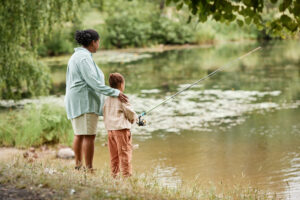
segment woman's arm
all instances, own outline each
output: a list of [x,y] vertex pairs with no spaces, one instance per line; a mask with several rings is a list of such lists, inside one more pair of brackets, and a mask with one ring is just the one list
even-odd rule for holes
[[115,97],[119,96],[120,92],[119,90],[111,88],[112,87],[107,86],[102,83],[101,82],[97,76],[97,72],[95,70],[95,66],[92,60],[88,58],[83,58],[78,66],[78,67],[83,79],[85,80],[87,84],[97,92],[104,95],[109,96],[115,96]]

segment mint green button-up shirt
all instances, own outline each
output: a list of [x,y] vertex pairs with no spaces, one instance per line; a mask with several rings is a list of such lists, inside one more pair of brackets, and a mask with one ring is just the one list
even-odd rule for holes
[[93,60],[91,52],[86,49],[86,48],[80,47],[76,48],[74,53],[69,60],[67,69],[66,78],[66,94],[64,100],[68,119],[72,119],[77,117],[85,113],[94,113],[102,116],[102,111],[104,103],[105,96],[112,96],[116,97],[119,96],[120,91],[105,85],[105,81],[103,73]]

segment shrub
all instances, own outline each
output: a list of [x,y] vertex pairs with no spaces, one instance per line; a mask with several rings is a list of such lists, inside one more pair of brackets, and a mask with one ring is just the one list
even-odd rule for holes
[[72,127],[70,122],[67,118],[64,108],[58,106],[54,106],[45,104],[39,106],[31,105],[25,106],[24,110],[12,111],[7,114],[4,119],[1,119],[0,124],[0,146],[10,146],[23,147],[38,146],[49,143],[51,144],[60,143],[70,145],[73,138]]
[[120,0],[113,3],[108,3],[106,6],[105,12],[109,13],[105,20],[107,29],[106,40],[107,40],[106,44],[109,43],[113,46],[120,48],[131,46],[137,47],[155,44],[182,44],[191,42],[193,39],[193,30],[191,25],[186,23],[175,17],[174,18],[169,18],[161,12],[156,4],[137,0],[130,1]]
[[[14,63],[15,67],[0,65],[0,70],[1,74],[0,81],[0,99],[20,99],[25,97],[29,97],[43,95],[48,95],[51,85],[49,68],[42,62],[37,60],[36,56],[33,54],[18,47],[19,50],[18,55],[19,57],[18,62],[14,62],[14,59],[10,59]],[[5,67],[7,67],[11,70],[5,70]],[[7,56],[4,60],[9,59]],[[6,65],[9,63],[5,63]]]
[[191,25],[178,21],[176,21],[172,20],[165,16],[158,16],[156,20],[152,22],[152,28],[153,32],[151,34],[151,38],[155,41],[160,44],[183,44],[192,42],[193,38],[194,32]]
[[65,29],[61,30],[55,30],[53,34],[53,35],[46,37],[44,43],[38,47],[38,54],[41,56],[55,56],[63,54],[71,53],[73,52],[74,44],[70,38],[70,31],[66,31]]
[[[152,21],[151,17],[156,15],[156,12],[153,6],[155,4],[148,3],[144,3],[140,1],[123,1],[117,1],[106,6],[108,8],[107,11],[109,14],[105,21],[107,25],[107,30],[108,34],[106,39],[114,46],[119,48],[129,46],[144,46],[148,44],[150,40],[151,28],[151,21]],[[122,6],[115,5],[121,2]]]

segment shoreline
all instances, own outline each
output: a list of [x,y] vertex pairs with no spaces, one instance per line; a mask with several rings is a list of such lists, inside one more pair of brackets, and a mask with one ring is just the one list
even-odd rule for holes
[[191,44],[173,45],[161,44],[150,47],[137,47],[133,48],[113,49],[103,49],[99,50],[99,52],[104,51],[102,52],[117,51],[122,52],[139,53],[143,53],[162,52],[174,50],[190,49],[199,48],[208,48],[224,44],[233,44],[259,42],[256,40],[244,39],[246,40],[242,40],[216,41],[211,41],[206,43],[196,44]]
[[[73,160],[66,160],[55,158],[53,154],[53,148],[51,147],[47,150],[40,149],[36,150],[39,156],[32,161],[23,157],[24,150],[13,148],[4,148],[0,147],[0,191],[6,191],[5,193],[1,193],[0,198],[14,195],[16,198],[21,195],[21,199],[25,199],[21,194],[26,194],[30,197],[37,197],[40,199],[214,199],[218,198],[233,199],[251,199],[264,198],[271,195],[263,191],[260,191],[254,188],[246,187],[235,185],[230,186],[230,191],[216,190],[214,186],[209,183],[205,186],[196,184],[192,186],[182,185],[177,188],[169,188],[158,183],[153,175],[146,172],[142,174],[135,174],[127,179],[120,178],[114,179],[110,176],[109,169],[97,170],[92,174],[86,172],[82,170],[78,171],[73,168]],[[8,156],[3,157],[4,153]]]
[[[97,52],[93,54],[93,57],[97,59],[94,60],[97,62],[100,60],[96,58],[103,57],[108,57],[112,54],[116,58],[115,54],[133,54],[134,56],[141,55],[145,55],[153,53],[161,53],[169,51],[178,50],[184,50],[200,48],[209,48],[220,45],[227,44],[255,43],[259,41],[256,40],[241,40],[237,41],[232,41],[216,42],[200,44],[194,44],[172,45],[166,45],[162,44],[149,47],[126,48],[118,49],[101,49],[97,51]],[[54,56],[40,57],[38,60],[46,62],[49,66],[65,63],[67,63],[67,62],[69,58],[72,54],[62,54],[64,55]],[[123,61],[116,61],[116,63],[122,62]],[[110,63],[106,61],[105,61],[104,63]],[[129,62],[132,61],[136,61],[134,60],[130,60]]]

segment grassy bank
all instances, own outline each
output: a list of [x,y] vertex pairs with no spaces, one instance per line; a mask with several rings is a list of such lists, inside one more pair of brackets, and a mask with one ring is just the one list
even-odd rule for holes
[[[56,158],[56,149],[51,148],[38,150],[37,155],[34,159],[23,158],[24,150],[12,148],[0,148],[0,190],[4,185],[6,190],[12,187],[15,194],[20,190],[22,195],[24,193],[33,195],[38,194],[47,197],[51,196],[51,199],[267,199],[266,193],[257,190],[249,187],[241,187],[237,185],[223,186],[222,184],[217,187],[208,183],[206,187],[193,182],[191,185],[180,185],[176,188],[169,188],[160,184],[150,171],[143,174],[134,174],[131,178],[124,180],[120,179],[116,180],[111,178],[108,166],[102,170],[96,170],[95,174],[90,174],[83,171],[75,171],[73,160],[62,160]],[[43,144],[70,144],[73,136],[70,122],[66,118],[64,108],[52,106],[46,104],[37,106],[28,105],[22,110],[11,111],[8,115],[2,116],[0,122],[0,142],[1,146],[12,146],[24,148],[31,146],[39,146]],[[222,187],[227,188],[223,190]]]
[[73,135],[71,123],[67,118],[65,110],[63,107],[44,104],[42,105],[26,105],[24,109],[11,111],[0,117],[0,146],[13,146],[21,148],[33,146],[39,146],[45,144],[54,144],[58,143],[68,145],[70,145],[73,139]]
[[209,189],[204,189],[197,185],[187,187],[183,185],[174,189],[164,187],[158,183],[152,175],[142,174],[135,174],[130,178],[125,180],[119,179],[112,179],[108,170],[98,170],[93,174],[86,173],[83,171],[77,171],[73,170],[73,162],[57,159],[50,152],[38,152],[39,158],[33,162],[29,162],[22,157],[22,151],[18,151],[14,150],[12,154],[10,149],[0,149],[0,154],[6,154],[0,156],[0,184],[5,185],[12,185],[16,188],[20,188],[42,193],[46,191],[52,191],[52,198],[55,199],[267,199],[266,194],[262,193],[255,189],[243,188],[236,186],[232,186],[232,191],[218,192],[212,187]]

